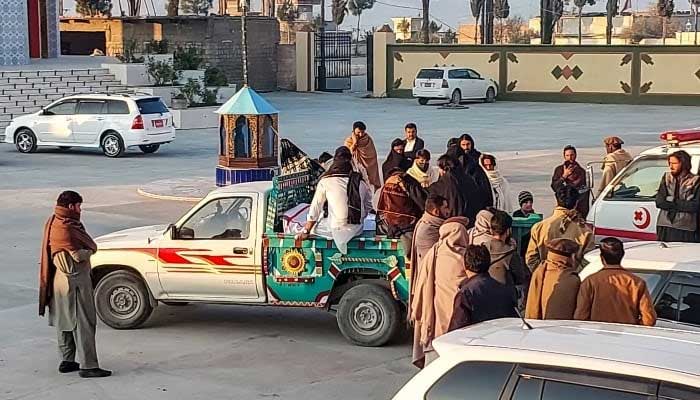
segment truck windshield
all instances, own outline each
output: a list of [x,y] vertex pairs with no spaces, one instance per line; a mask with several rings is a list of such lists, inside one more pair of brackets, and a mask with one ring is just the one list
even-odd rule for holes
[[444,74],[443,70],[439,69],[421,69],[417,75],[417,79],[442,79]]

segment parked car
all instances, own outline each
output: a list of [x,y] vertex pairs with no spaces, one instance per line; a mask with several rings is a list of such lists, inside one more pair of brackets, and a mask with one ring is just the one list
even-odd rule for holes
[[498,93],[498,87],[495,81],[489,78],[484,78],[475,70],[463,67],[436,67],[429,68],[422,68],[418,73],[414,81],[413,90],[413,97],[418,99],[419,104],[425,105],[432,99],[448,100],[454,104],[458,104],[463,100],[482,100],[489,103],[495,101]]
[[451,332],[436,339],[432,344],[440,356],[409,381],[395,396],[394,400],[424,399],[499,400],[653,400],[660,399],[688,400],[700,398],[700,340],[695,333],[678,330],[627,325],[573,321],[529,321],[531,330],[518,319],[498,319]]
[[5,142],[14,144],[20,153],[32,153],[40,146],[57,146],[64,149],[73,147],[100,148],[107,157],[120,157],[129,147],[138,147],[143,153],[155,153],[161,145],[175,140],[175,129],[171,113],[159,97],[139,95],[89,94],[65,97],[49,105],[38,112],[14,118],[5,131]]
[[[587,216],[587,224],[593,229],[597,241],[606,236],[614,236],[626,241],[638,240],[652,241],[657,239],[656,224],[658,213],[655,203],[655,199],[662,176],[668,169],[667,156],[675,151],[684,150],[691,156],[692,172],[697,173],[700,162],[700,128],[664,132],[659,136],[663,144],[644,151],[616,176],[593,203]],[[589,187],[594,187],[592,171],[594,167],[599,170],[601,163],[589,163],[588,174]]]
[[[654,301],[658,319],[657,326],[696,331],[700,331],[700,244],[688,243],[640,242],[630,242],[625,244],[625,256],[623,262],[624,267],[633,272],[645,280],[649,291]],[[599,255],[599,250],[594,250],[586,254],[585,258],[589,263],[580,273],[581,280],[603,268]]]

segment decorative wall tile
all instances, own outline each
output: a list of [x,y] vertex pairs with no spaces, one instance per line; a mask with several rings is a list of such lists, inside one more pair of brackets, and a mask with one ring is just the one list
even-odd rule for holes
[[15,65],[30,64],[29,54],[28,25],[27,5],[26,1],[12,0],[0,0],[0,65]]
[[59,2],[56,0],[46,0],[46,9],[47,31],[47,37],[48,45],[47,43],[48,52],[47,56],[50,58],[54,58],[59,56],[60,44],[59,21]]

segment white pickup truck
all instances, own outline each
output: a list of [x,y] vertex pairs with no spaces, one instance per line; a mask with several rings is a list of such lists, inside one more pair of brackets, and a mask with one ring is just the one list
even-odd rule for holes
[[98,251],[92,258],[97,314],[109,326],[119,329],[136,328],[145,322],[159,302],[178,304],[191,302],[311,307],[337,311],[339,330],[352,343],[365,346],[381,346],[394,337],[402,324],[408,293],[408,284],[402,251],[398,240],[377,237],[370,231],[348,243],[348,254],[339,254],[331,240],[320,238],[298,241],[293,236],[280,233],[281,203],[298,204],[300,198],[292,198],[304,185],[297,176],[286,183],[278,178],[273,182],[261,182],[238,184],[214,190],[176,222],[170,225],[140,227],[108,234],[97,239]]

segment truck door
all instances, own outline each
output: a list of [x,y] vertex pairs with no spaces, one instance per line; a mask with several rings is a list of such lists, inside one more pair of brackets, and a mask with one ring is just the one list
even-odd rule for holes
[[617,237],[623,240],[656,240],[656,222],[658,214],[658,210],[655,205],[655,198],[662,176],[669,169],[665,156],[650,156],[634,160],[601,194],[601,197],[595,201],[593,218],[596,240],[609,236]]
[[257,225],[258,193],[251,193],[213,199],[192,210],[179,224],[172,228],[172,235],[160,245],[158,253],[159,262],[158,269],[160,282],[170,298],[198,299],[230,301],[244,300],[251,301],[260,297],[257,281],[262,279],[261,267],[256,253]]

